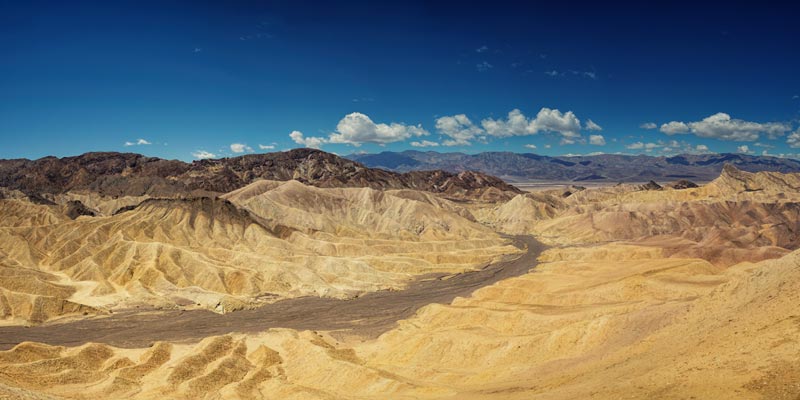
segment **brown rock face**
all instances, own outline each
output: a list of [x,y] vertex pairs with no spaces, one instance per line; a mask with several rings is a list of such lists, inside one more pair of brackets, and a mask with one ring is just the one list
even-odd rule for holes
[[450,173],[442,171],[417,171],[403,174],[365,167],[361,164],[322,151],[310,149],[297,149],[285,152],[247,155],[240,157],[197,161],[186,163],[176,160],[166,160],[130,153],[87,153],[79,156],[62,158],[48,157],[37,160],[0,160],[0,186],[19,190],[29,194],[49,193],[54,194],[75,190],[89,190],[108,196],[134,196],[147,195],[160,197],[191,194],[199,195],[232,191],[260,179],[284,181],[295,180],[318,187],[368,187],[376,189],[404,189],[409,188],[443,194],[452,197],[511,197],[521,191],[497,178],[477,172]]
[[74,201],[69,201],[66,205],[66,211],[65,213],[69,218],[74,220],[80,216],[94,216],[97,214],[87,207],[81,202],[76,200],[72,200]]
[[669,185],[674,189],[679,190],[680,190],[692,188],[697,188],[698,186],[697,184],[691,181],[687,180],[679,180]]

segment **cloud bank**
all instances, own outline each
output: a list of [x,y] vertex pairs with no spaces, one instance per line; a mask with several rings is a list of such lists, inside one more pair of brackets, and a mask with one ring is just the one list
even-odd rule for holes
[[672,121],[661,126],[660,131],[668,135],[683,134],[691,133],[699,137],[730,141],[755,141],[759,139],[760,135],[766,135],[768,138],[773,139],[784,135],[787,131],[791,130],[791,126],[784,123],[774,122],[760,123],[731,118],[728,114],[720,112],[702,119],[701,121],[691,122]]

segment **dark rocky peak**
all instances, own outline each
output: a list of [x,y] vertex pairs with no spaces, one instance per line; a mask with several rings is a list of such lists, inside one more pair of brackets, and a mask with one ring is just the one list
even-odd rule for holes
[[680,190],[699,187],[697,184],[691,181],[687,180],[678,180],[678,181],[671,183],[669,186],[674,189]]

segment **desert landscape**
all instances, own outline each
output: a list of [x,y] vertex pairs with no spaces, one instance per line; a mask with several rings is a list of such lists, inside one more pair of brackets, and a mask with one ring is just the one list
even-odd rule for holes
[[480,173],[425,173],[425,178],[371,169],[325,152],[303,150],[185,164],[127,154],[98,153],[69,158],[3,162],[0,243],[2,325],[0,329],[0,392],[6,398],[521,398],[798,398],[800,394],[800,316],[795,314],[800,294],[800,173],[745,172],[727,164],[715,180],[700,186],[684,182],[616,185],[586,189],[577,186],[527,192]]
[[188,1],[0,0],[0,400],[623,400],[800,400],[800,11],[800,2],[711,2],[483,1]]

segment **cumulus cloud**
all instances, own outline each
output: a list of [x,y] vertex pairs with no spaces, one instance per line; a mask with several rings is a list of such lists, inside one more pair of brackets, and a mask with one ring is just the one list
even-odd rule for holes
[[606,142],[603,136],[601,135],[590,135],[589,139],[589,143],[592,145],[602,146],[606,144]]
[[717,113],[699,121],[686,123],[678,121],[673,121],[667,124],[662,125],[661,131],[669,135],[687,133],[691,133],[699,137],[710,138],[732,141],[756,141],[763,134],[772,139],[783,135],[792,128],[789,124],[774,122],[760,123],[731,118],[727,113]]
[[792,148],[800,148],[800,128],[799,128],[794,132],[787,136],[787,144]]
[[380,123],[376,124],[365,114],[355,112],[345,116],[337,125],[337,132],[330,134],[326,142],[335,143],[343,143],[358,146],[364,143],[386,144],[405,140],[414,137],[426,136],[430,134],[420,125],[407,125],[399,123],[394,123],[388,124]]
[[579,120],[571,110],[563,114],[557,109],[542,108],[537,115],[531,122],[529,128],[533,133],[537,133],[541,131],[554,132],[560,133],[562,136],[571,138],[580,137],[579,131],[581,126]]
[[194,158],[199,159],[209,159],[214,158],[217,156],[214,154],[204,150],[199,150],[191,153]]
[[273,144],[269,145],[265,145],[259,144],[258,146],[260,150],[271,150],[275,149],[275,145]]
[[680,134],[689,132],[689,126],[682,122],[676,121],[672,121],[661,125],[660,131],[668,135]]
[[253,149],[249,146],[245,144],[239,143],[232,143],[231,145],[230,143],[230,148],[233,153],[253,152]]
[[696,146],[695,149],[698,152],[708,152],[709,150],[709,149],[706,145],[700,144]]
[[732,119],[728,114],[722,113],[717,113],[698,122],[691,123],[692,132],[701,137],[710,137],[738,141],[756,141],[761,133],[772,139],[782,135],[787,131],[791,129],[787,124],[773,122],[765,123],[760,123],[752,122],[736,119]]
[[497,120],[489,118],[482,120],[481,125],[488,135],[499,137],[521,136],[525,135],[536,134],[529,129],[530,122],[526,116],[518,109],[514,109],[507,114],[507,119],[497,119]]
[[737,152],[745,154],[752,153],[754,152],[749,149],[749,146],[745,145],[742,145],[737,147]]
[[639,126],[641,129],[645,129],[650,130],[655,129],[658,127],[656,123],[652,122],[645,122],[647,123],[643,123]]
[[472,140],[484,133],[483,129],[473,124],[466,115],[462,114],[451,116],[446,116],[438,118],[435,125],[438,132],[443,135],[447,136],[450,138],[442,143],[446,146],[470,145]]
[[151,145],[152,143],[144,139],[140,138],[134,142],[130,141],[126,141],[123,146],[130,147],[128,146],[147,145]]
[[439,146],[439,143],[426,140],[421,140],[423,141],[413,141],[409,144],[414,147],[435,147]]
[[305,146],[305,147],[319,149],[323,144],[327,142],[326,138],[316,137],[305,137],[303,133],[299,131],[295,130],[290,133],[290,138],[296,143]]
[[587,119],[586,123],[585,124],[585,128],[586,130],[597,131],[602,131],[602,127],[597,124],[590,119]]
[[581,128],[580,121],[571,110],[563,113],[556,109],[542,108],[534,119],[528,119],[520,110],[516,109],[509,112],[506,119],[494,119],[488,118],[483,120],[481,124],[486,133],[492,136],[501,137],[533,135],[542,132],[553,132],[561,134],[564,138],[573,140],[581,136],[579,132]]
[[534,144],[525,144],[524,147],[530,149],[535,149],[533,150],[537,149],[537,146]]

